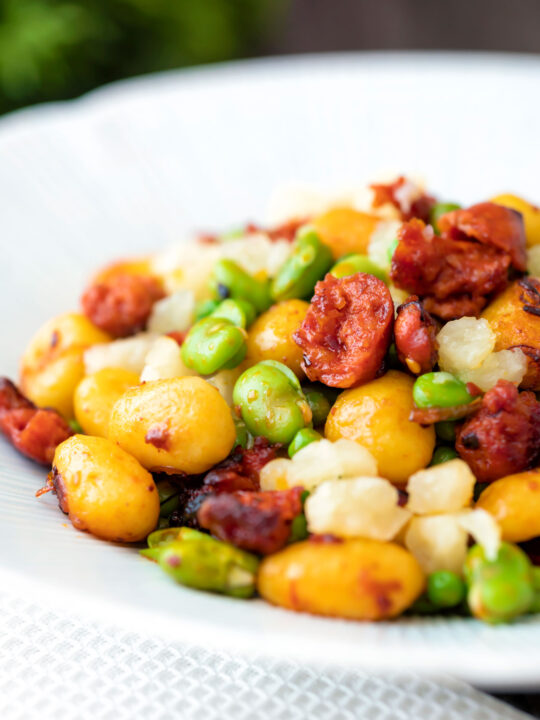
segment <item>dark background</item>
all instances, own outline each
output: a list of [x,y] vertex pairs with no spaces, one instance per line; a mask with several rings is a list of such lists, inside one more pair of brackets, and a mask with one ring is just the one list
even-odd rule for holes
[[0,0],[0,113],[37,102],[70,98],[113,80],[154,71],[234,59],[276,54],[330,51],[402,49],[454,49],[540,52],[540,0],[83,0]]

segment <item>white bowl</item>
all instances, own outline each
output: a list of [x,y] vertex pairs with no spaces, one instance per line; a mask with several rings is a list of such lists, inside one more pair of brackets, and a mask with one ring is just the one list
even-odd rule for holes
[[[35,329],[49,316],[75,306],[86,276],[97,265],[120,256],[159,248],[192,230],[218,228],[261,217],[272,190],[287,182],[303,182],[325,187],[362,182],[387,169],[423,175],[434,192],[446,199],[472,203],[507,189],[539,199],[538,168],[540,164],[538,136],[540,60],[529,57],[424,53],[324,56],[251,62],[165,74],[113,85],[75,102],[40,107],[17,113],[0,121],[0,229],[1,373],[16,376],[18,357]],[[313,662],[324,661],[378,671],[407,670],[446,672],[483,686],[536,687],[540,685],[540,623],[533,618],[495,629],[468,619],[405,619],[379,624],[354,623],[292,614],[257,601],[243,602],[197,592],[174,585],[159,569],[128,548],[107,544],[71,528],[51,495],[36,500],[33,492],[43,484],[44,472],[0,442],[0,579],[14,589],[106,621],[180,640]]]

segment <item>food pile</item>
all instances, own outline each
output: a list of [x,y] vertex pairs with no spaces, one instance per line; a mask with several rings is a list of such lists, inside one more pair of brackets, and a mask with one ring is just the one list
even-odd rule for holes
[[288,208],[270,229],[251,224],[230,233],[199,235],[154,255],[117,262],[97,273],[81,297],[81,311],[62,314],[40,329],[22,356],[19,385],[0,380],[0,429],[18,451],[52,469],[38,496],[51,490],[75,527],[105,540],[148,545],[140,551],[180,584],[242,598],[255,596],[292,610],[353,619],[381,620],[408,612],[469,614],[493,624],[540,611],[540,431],[540,357],[540,210],[517,196],[505,195],[466,208],[434,199],[416,182],[401,177],[333,199],[288,197]]

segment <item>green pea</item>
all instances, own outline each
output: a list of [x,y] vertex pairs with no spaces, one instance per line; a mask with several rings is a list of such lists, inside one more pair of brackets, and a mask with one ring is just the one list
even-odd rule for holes
[[308,229],[300,233],[294,242],[291,254],[274,279],[271,286],[272,299],[279,301],[295,298],[304,298],[312,295],[316,282],[322,278],[330,268],[332,264],[332,255],[330,249],[321,242],[315,231]]
[[221,304],[219,300],[211,299],[202,301],[196,304],[194,313],[195,321],[196,322],[212,314],[219,306]]
[[315,427],[323,425],[326,420],[331,408],[331,404],[327,397],[323,392],[308,387],[303,389],[306,398],[312,412],[312,422]]
[[197,322],[188,332],[181,349],[182,359],[186,366],[193,369],[202,375],[209,375],[223,369],[232,369],[241,363],[245,357],[247,349],[245,340],[246,334],[244,330],[234,325],[228,320],[221,318],[207,317]]
[[288,448],[288,453],[291,458],[300,450],[313,442],[316,442],[322,439],[322,436],[316,431],[311,428],[303,428],[296,433]]
[[235,597],[247,598],[254,594],[256,577],[259,561],[257,557],[202,533],[203,537],[176,540],[141,551],[141,554],[157,562],[163,570],[177,582],[190,587],[221,593]]
[[236,445],[240,445],[244,449],[252,447],[253,443],[253,437],[249,432],[245,423],[242,419],[235,416],[233,416],[233,420],[235,425],[236,431]]
[[460,209],[460,205],[453,203],[437,203],[431,208],[430,215],[430,223],[433,227],[436,233],[440,235],[440,231],[438,226],[438,222],[441,216],[452,211]]
[[469,550],[464,568],[468,589],[468,603],[473,616],[490,623],[507,622],[530,611],[534,604],[535,594],[531,564],[526,554],[516,545],[504,542],[500,547],[496,558],[491,560],[486,557],[483,548],[477,545]]
[[452,407],[467,404],[473,400],[473,396],[469,393],[465,384],[457,378],[449,373],[445,372],[430,372],[419,376],[416,380],[413,387],[413,398],[416,406],[420,408],[441,407]]
[[386,273],[367,256],[358,254],[352,254],[340,259],[330,270],[330,274],[337,278],[341,278],[347,276],[360,272],[373,275],[384,282],[388,280]]
[[83,434],[83,430],[81,426],[76,419],[73,419],[68,422],[69,426],[74,433],[79,434]]
[[438,608],[448,608],[457,606],[463,601],[466,595],[466,587],[464,581],[456,573],[445,570],[441,570],[433,573],[428,577],[428,583],[427,592],[429,600]]
[[446,442],[450,442],[454,443],[456,439],[456,425],[455,421],[441,421],[436,423],[435,424],[435,430],[438,437],[442,440]]
[[223,299],[229,297],[248,301],[255,307],[258,312],[264,312],[272,303],[269,287],[269,283],[256,280],[235,262],[228,259],[222,259],[215,263],[210,283],[210,287],[216,297]]
[[253,305],[248,301],[241,299],[233,299],[229,298],[221,302],[211,313],[211,317],[218,318],[223,318],[228,320],[237,326],[246,329],[252,323],[256,316],[256,311]]
[[259,363],[246,370],[236,382],[233,393],[233,404],[240,408],[242,418],[251,434],[265,437],[272,442],[277,443],[289,444],[300,429],[311,426],[311,411],[295,374],[286,366],[276,361],[268,360]]
[[458,453],[453,449],[449,447],[437,447],[434,452],[429,466],[432,466],[444,463],[456,458],[459,457]]
[[389,246],[388,245],[387,252],[388,262],[391,263],[396,249],[399,243],[399,239],[395,237],[395,240],[394,238]]

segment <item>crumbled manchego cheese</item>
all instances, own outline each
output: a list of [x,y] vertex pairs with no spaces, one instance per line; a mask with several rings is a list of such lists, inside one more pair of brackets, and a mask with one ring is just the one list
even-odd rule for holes
[[384,541],[392,540],[411,517],[411,513],[398,505],[398,490],[388,481],[378,477],[360,477],[347,479],[325,481],[316,487],[305,503],[305,513],[309,531],[313,533],[330,533],[340,537],[359,537]]
[[283,459],[276,459],[266,464],[263,468],[260,475],[261,489],[266,490],[284,489],[301,486],[310,491],[326,480],[338,480],[362,476],[373,477],[377,475],[377,462],[367,449],[352,440],[340,439],[334,442],[324,439],[318,442],[311,443],[296,453],[291,460]]

